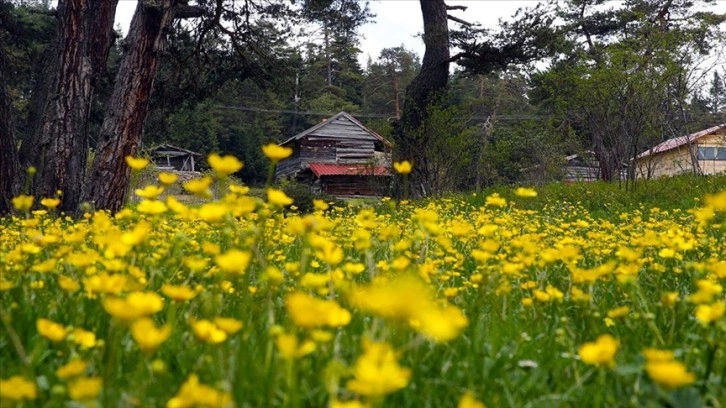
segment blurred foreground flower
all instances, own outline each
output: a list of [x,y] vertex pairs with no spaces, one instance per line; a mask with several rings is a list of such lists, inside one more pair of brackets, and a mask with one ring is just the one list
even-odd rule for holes
[[286,158],[290,157],[293,153],[293,149],[288,147],[279,146],[276,144],[272,143],[266,145],[262,147],[263,154],[274,163],[276,163]]
[[589,342],[582,345],[579,349],[578,353],[583,362],[594,365],[614,366],[614,358],[619,346],[619,341],[607,333],[598,337],[595,342]]
[[143,169],[149,164],[149,160],[145,158],[139,158],[131,156],[127,156],[126,155],[125,160],[128,166],[133,170],[134,170],[138,171]]
[[217,175],[225,177],[242,169],[243,164],[240,160],[235,157],[231,155],[221,156],[215,153],[213,153],[208,156],[208,162]]
[[412,170],[412,163],[406,160],[405,160],[401,162],[395,162],[394,161],[393,166],[396,172],[400,174],[405,175],[409,174]]

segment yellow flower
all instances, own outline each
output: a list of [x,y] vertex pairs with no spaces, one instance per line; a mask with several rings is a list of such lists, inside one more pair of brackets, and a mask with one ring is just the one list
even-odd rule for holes
[[293,153],[293,149],[288,147],[279,146],[273,143],[265,145],[261,148],[265,156],[273,162],[276,163],[291,156]]
[[94,399],[99,395],[102,385],[102,380],[98,377],[91,377],[87,378],[80,378],[69,384],[68,388],[70,399],[77,401],[86,401]]
[[582,361],[588,364],[597,365],[605,365],[610,366],[614,365],[614,358],[619,346],[619,342],[609,334],[605,334],[598,337],[595,342],[589,342],[582,345],[579,349],[578,353]]
[[189,300],[193,298],[197,295],[196,291],[188,286],[182,285],[179,286],[175,285],[164,284],[161,288],[161,292],[167,297],[173,300],[178,301],[185,301]]
[[610,310],[607,312],[607,316],[614,319],[626,316],[629,313],[630,309],[628,306],[622,306]]
[[144,199],[138,204],[137,209],[138,212],[146,214],[155,215],[161,214],[167,211],[167,207],[162,201]]
[[81,328],[75,328],[72,333],[69,339],[75,343],[86,349],[94,347],[97,343],[95,333],[85,330]]
[[486,408],[486,405],[482,402],[476,399],[474,395],[470,392],[465,392],[461,397],[458,403],[457,408]]
[[11,199],[14,208],[19,211],[29,211],[32,207],[34,201],[34,197],[29,195],[19,195]]
[[164,189],[163,187],[152,185],[148,185],[141,189],[136,189],[135,194],[141,198],[154,199],[162,193],[163,193]]
[[361,395],[375,397],[389,394],[407,386],[411,376],[411,370],[399,365],[397,359],[396,354],[390,345],[383,343],[376,343],[369,341],[364,341],[363,349],[363,353],[356,361],[353,368],[354,379],[347,381],[347,387],[348,389]]
[[216,325],[208,320],[199,320],[190,322],[194,334],[198,339],[208,343],[216,344],[223,342],[227,339],[227,333]]
[[214,323],[218,328],[222,330],[229,335],[231,335],[237,332],[242,329],[243,323],[237,319],[225,317],[214,317]]
[[703,326],[707,326],[713,322],[719,319],[723,316],[726,311],[726,304],[722,301],[718,301],[710,305],[699,305],[696,309],[696,313],[695,311],[696,318]]
[[31,380],[27,380],[20,376],[14,376],[7,379],[0,379],[0,400],[9,400],[13,401],[30,400],[35,400],[37,397],[37,386],[35,382]]
[[222,271],[230,273],[244,274],[252,258],[252,253],[248,251],[243,251],[236,249],[232,249],[215,257],[215,262]]
[[40,201],[41,205],[49,209],[53,209],[57,207],[61,202],[61,200],[57,198],[45,198]]
[[208,162],[214,171],[220,176],[224,177],[229,175],[238,171],[243,168],[243,163],[235,157],[230,155],[223,156],[213,153],[208,156]]
[[54,342],[59,342],[64,340],[68,334],[68,330],[62,325],[47,319],[42,318],[37,320],[36,327],[38,331],[42,336],[47,338]]
[[173,173],[165,172],[160,172],[158,176],[158,180],[164,185],[170,185],[174,183],[178,180],[178,175]]
[[296,292],[286,296],[285,301],[286,310],[296,326],[304,328],[315,328],[324,326],[335,327],[345,326],[350,322],[351,316],[350,312],[343,308],[332,300],[323,300],[315,298],[302,292]]
[[172,330],[171,325],[166,324],[158,328],[150,318],[143,318],[134,322],[131,327],[131,334],[141,350],[146,352],[155,350],[162,343],[167,340],[170,335]]
[[671,360],[672,361],[651,361],[646,363],[645,369],[649,377],[658,384],[666,388],[671,389],[680,388],[692,384],[695,380],[695,374],[688,372],[684,364],[680,362]]
[[281,333],[277,335],[276,344],[278,350],[284,359],[293,359],[303,357],[315,351],[316,347],[315,342],[309,340],[299,343],[297,337],[293,334]]
[[412,170],[412,163],[406,160],[405,160],[401,162],[395,162],[394,161],[393,166],[396,172],[400,174],[405,175],[409,174]]
[[726,190],[719,193],[711,195],[707,195],[704,200],[705,204],[713,208],[717,211],[726,212]]
[[88,366],[87,362],[82,360],[76,359],[61,367],[56,370],[56,375],[62,379],[66,379],[79,376],[84,373],[84,372]]
[[230,394],[226,392],[216,390],[209,386],[199,383],[198,377],[193,373],[182,385],[176,395],[167,402],[166,408],[189,408],[194,407],[217,408],[228,408],[232,406],[232,399]]
[[485,201],[486,205],[501,207],[505,206],[506,204],[506,200],[497,193],[493,193],[492,195],[486,197]]
[[127,156],[126,155],[125,160],[128,166],[133,170],[138,171],[143,169],[149,164],[149,160],[145,158],[136,158],[131,156]]
[[183,184],[183,188],[187,191],[195,195],[202,197],[207,197],[211,196],[211,190],[209,189],[213,181],[211,177],[207,176],[198,179],[193,179],[188,181]]
[[653,348],[647,348],[643,350],[643,354],[648,362],[656,362],[669,361],[674,360],[674,352],[670,350],[664,350]]
[[532,198],[537,196],[538,194],[536,190],[529,188],[520,187],[515,190],[515,195],[520,196],[518,197]]
[[206,221],[213,222],[217,222],[222,220],[229,211],[228,207],[225,203],[215,202],[203,204],[199,209],[199,217]]
[[293,204],[293,199],[289,197],[281,190],[276,189],[272,188],[268,188],[267,193],[268,201],[271,205],[278,206],[287,206]]
[[130,321],[153,314],[163,309],[163,299],[157,294],[153,292],[134,292],[129,294],[126,298],[108,298],[103,301],[103,307],[108,313],[115,317],[125,321]]

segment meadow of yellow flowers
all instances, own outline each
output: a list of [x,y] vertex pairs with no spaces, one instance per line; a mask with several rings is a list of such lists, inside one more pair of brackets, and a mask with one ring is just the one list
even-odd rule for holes
[[[160,173],[158,183],[134,191],[141,201],[113,215],[100,211],[75,219],[55,214],[59,198],[45,198],[35,210],[33,197],[19,196],[14,201],[17,215],[0,221],[0,406],[256,407],[260,406],[351,407],[380,406],[402,407],[679,406],[726,406],[726,307],[723,283],[726,278],[726,191],[705,196],[697,208],[669,210],[645,208],[600,219],[575,203],[554,202],[529,211],[518,204],[538,195],[534,189],[519,188],[510,200],[492,193],[477,206],[461,197],[414,202],[388,200],[369,206],[337,206],[316,200],[313,214],[296,214],[292,199],[279,189],[267,188],[265,199],[251,196],[247,187],[232,184],[223,192],[218,184],[243,166],[236,158],[209,156],[214,175],[185,183],[184,189],[206,201],[189,207],[163,191],[177,181],[174,174]],[[289,154],[267,145],[265,153],[273,163]],[[144,159],[128,158],[128,164],[137,171],[148,164]],[[410,163],[396,166],[410,172]]]

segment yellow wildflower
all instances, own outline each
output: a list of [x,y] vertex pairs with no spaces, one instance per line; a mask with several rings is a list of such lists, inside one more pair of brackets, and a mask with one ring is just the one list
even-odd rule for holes
[[294,334],[281,333],[276,336],[276,346],[282,357],[286,359],[294,359],[303,357],[315,351],[316,347],[315,342],[308,340],[300,343]]
[[145,199],[138,204],[137,209],[138,212],[146,214],[155,215],[161,214],[167,211],[167,207],[162,201]]
[[99,395],[102,385],[102,379],[98,377],[91,377],[87,378],[79,378],[69,384],[68,388],[70,399],[77,401],[86,401],[95,399]]
[[237,319],[226,317],[214,317],[214,324],[220,329],[226,333],[226,334],[231,335],[237,332],[242,329],[243,323]]
[[220,176],[224,177],[229,175],[238,171],[243,168],[243,163],[234,156],[230,155],[221,156],[215,153],[213,153],[208,156],[207,160],[210,165],[215,172]]
[[492,195],[486,197],[485,201],[486,205],[501,207],[505,206],[506,204],[506,200],[497,193],[493,193]]
[[400,174],[405,175],[409,174],[412,170],[412,163],[406,160],[405,160],[401,162],[395,162],[394,161],[393,166],[396,172]]
[[141,189],[136,189],[135,194],[141,198],[154,199],[160,195],[164,191],[163,187],[152,185],[148,185]]
[[482,402],[476,399],[474,395],[470,392],[465,392],[461,397],[458,403],[457,408],[486,408],[486,405]]
[[354,379],[348,380],[347,385],[348,389],[361,395],[373,397],[383,396],[394,392],[407,386],[411,376],[411,370],[399,365],[397,359],[396,354],[392,347],[385,343],[376,343],[365,340],[363,346],[364,350],[362,355],[358,357],[353,368]]
[[207,176],[198,179],[193,179],[188,181],[183,184],[183,188],[187,191],[195,195],[202,197],[207,197],[211,196],[211,192],[210,187],[213,181],[211,177]]
[[692,384],[695,380],[695,375],[687,370],[684,364],[677,361],[672,360],[670,361],[650,361],[646,363],[645,368],[648,375],[653,381],[666,388],[671,389],[680,388]]
[[29,211],[32,207],[34,201],[34,197],[29,195],[19,195],[11,199],[14,208],[19,211]]
[[215,262],[222,271],[230,273],[244,274],[252,258],[252,253],[248,251],[243,251],[236,249],[232,249],[215,257]]
[[223,342],[227,339],[227,333],[209,320],[199,320],[190,322],[194,334],[198,339],[208,343],[216,344]]
[[173,300],[178,301],[186,301],[192,299],[197,295],[196,291],[188,286],[184,285],[178,285],[163,284],[160,290],[167,297]]
[[286,310],[293,321],[298,327],[309,328],[315,328],[323,326],[335,327],[346,326],[350,321],[352,314],[332,300],[324,300],[318,299],[301,292],[296,292],[286,296],[285,301]]
[[276,163],[291,156],[293,153],[293,149],[288,147],[280,146],[274,143],[270,143],[262,147],[263,154],[274,163]]
[[64,340],[68,334],[68,330],[62,325],[47,319],[42,318],[37,320],[36,327],[38,331],[42,336],[47,338],[54,342],[59,342]]
[[170,185],[172,184],[178,180],[178,175],[173,173],[165,172],[160,172],[158,176],[158,180],[164,185]]
[[171,325],[166,324],[158,328],[150,318],[143,318],[134,322],[131,327],[131,334],[141,350],[146,352],[155,350],[162,343],[167,340],[170,335],[172,330]]
[[57,207],[61,202],[61,200],[57,198],[43,198],[40,202],[41,205],[49,209],[53,209]]
[[89,349],[97,345],[95,333],[85,330],[81,328],[75,328],[72,333],[69,339],[83,348]]
[[28,380],[20,376],[14,376],[7,379],[0,379],[0,400],[22,401],[23,400],[35,400],[37,397],[37,386],[35,382],[31,380]]
[[108,313],[115,317],[125,321],[129,321],[151,315],[163,309],[163,299],[157,294],[153,292],[132,292],[125,298],[108,298],[103,301],[103,307]]
[[614,358],[619,346],[619,342],[610,335],[606,334],[598,337],[595,342],[589,342],[582,345],[579,349],[578,353],[582,361],[588,364],[612,366],[614,365]]
[[194,407],[217,408],[228,408],[233,406],[231,395],[226,392],[217,390],[209,386],[200,383],[197,375],[192,374],[182,385],[176,395],[167,402],[166,408],[190,408]]
[[138,171],[143,169],[149,164],[149,160],[145,158],[136,158],[131,156],[127,156],[126,155],[125,160],[128,166],[133,170]]
[[528,188],[520,187],[515,190],[515,195],[516,195],[520,197],[531,198],[535,197],[538,195],[537,191],[531,188]]
[[84,372],[88,366],[87,362],[82,360],[76,359],[61,367],[56,370],[56,375],[62,379],[66,379],[79,376],[84,373]]
[[718,301],[710,305],[699,305],[696,309],[696,313],[695,311],[696,318],[702,325],[706,326],[719,319],[723,316],[726,311],[726,304],[722,301]]
[[293,199],[287,196],[284,191],[272,188],[268,188],[267,193],[268,203],[275,206],[287,206],[293,204]]

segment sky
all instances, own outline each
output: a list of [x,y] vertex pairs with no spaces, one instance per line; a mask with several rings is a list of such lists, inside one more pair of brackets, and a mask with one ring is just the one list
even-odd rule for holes
[[[373,21],[363,26],[360,31],[362,35],[360,60],[364,67],[369,55],[375,61],[383,48],[399,46],[403,44],[406,48],[415,52],[422,58],[424,50],[423,41],[415,36],[423,31],[423,24],[419,0],[371,0],[369,4],[370,9],[376,16]],[[463,5],[469,8],[465,11],[454,10],[449,13],[471,23],[478,22],[484,26],[492,28],[496,27],[500,18],[509,19],[520,7],[536,5],[539,1],[535,0],[449,0],[448,5]],[[120,26],[121,30],[126,33],[136,6],[136,0],[120,0],[117,9],[115,24]]]
[[[424,46],[422,40],[416,36],[423,31],[423,24],[419,0],[370,0],[370,9],[376,16],[373,21],[363,26],[360,31],[363,37],[360,46],[362,53],[358,58],[364,67],[369,56],[374,60],[379,56],[381,49],[399,46],[403,44],[406,48],[415,52],[422,58],[424,51]],[[535,0],[447,0],[447,5],[463,5],[469,8],[465,11],[454,10],[449,13],[471,23],[479,23],[485,28],[496,28],[500,19],[508,20],[520,8],[534,6],[541,1]],[[136,0],[120,0],[118,5],[115,24],[120,27],[122,31],[126,33],[136,6]],[[717,0],[717,4],[708,8],[710,10],[726,14],[726,0]],[[621,1],[608,1],[608,5],[618,5]],[[457,23],[450,22],[450,26]]]

